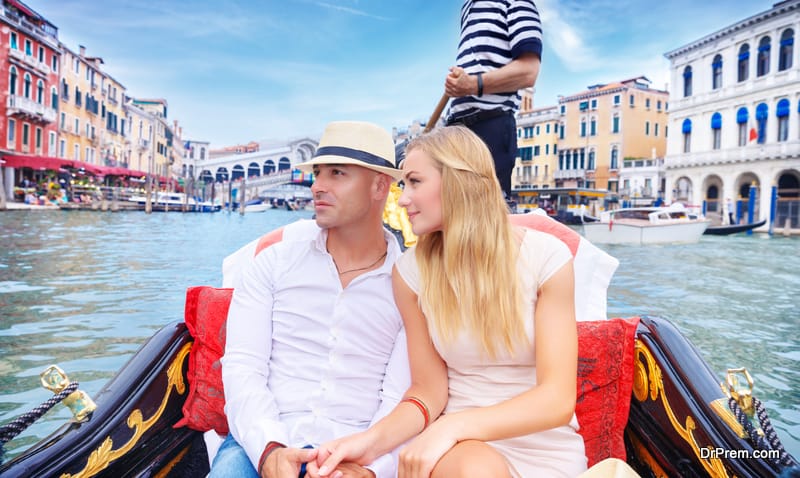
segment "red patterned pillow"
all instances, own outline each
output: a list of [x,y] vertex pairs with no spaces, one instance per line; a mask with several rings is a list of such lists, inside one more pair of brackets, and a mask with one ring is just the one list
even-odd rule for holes
[[189,391],[183,407],[184,417],[174,427],[186,426],[192,429],[204,432],[212,429],[222,435],[228,434],[228,425],[224,410],[224,396],[220,360],[224,352],[227,315],[233,291],[231,288],[216,288],[208,286],[190,287],[187,291],[185,310],[185,321],[194,341],[189,357],[188,371]]
[[610,457],[626,460],[626,456],[623,435],[628,418],[634,374],[634,339],[639,317],[625,319],[618,318],[609,320],[578,322],[578,333],[579,347],[576,412],[581,434],[584,440],[588,466]]

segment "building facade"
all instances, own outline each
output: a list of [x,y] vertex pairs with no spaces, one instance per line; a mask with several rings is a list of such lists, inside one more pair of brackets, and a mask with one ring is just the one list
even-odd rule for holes
[[663,157],[666,151],[668,92],[651,88],[649,80],[642,76],[613,83],[590,86],[587,90],[576,94],[559,98],[558,164],[554,174],[555,187],[570,187],[604,189],[613,192],[619,192],[619,172],[624,159]]
[[0,89],[3,93],[0,108],[5,113],[0,124],[0,149],[4,152],[46,156],[54,153],[57,138],[58,80],[59,68],[61,63],[57,28],[37,13],[18,1],[3,0],[0,15],[0,24],[2,28],[0,35],[0,62],[3,66],[4,74],[0,75]]
[[136,107],[149,114],[152,128],[149,138],[150,142],[149,146],[152,159],[152,163],[147,171],[152,174],[167,177],[170,175],[170,169],[174,161],[172,150],[174,134],[167,120],[168,108],[166,99],[138,99],[134,98],[131,103],[132,107]]
[[560,118],[558,106],[551,106],[532,110],[521,110],[517,117],[517,135],[518,155],[512,175],[512,190],[518,194],[525,190],[550,188],[554,186],[553,173],[556,169],[558,156],[558,130]]
[[696,205],[710,215],[728,216],[725,203],[731,198],[735,216],[739,222],[769,218],[769,225],[796,230],[800,227],[800,60],[794,40],[800,26],[800,0],[791,0],[774,4],[773,8],[721,29],[665,54],[669,60],[671,73],[670,126],[672,133],[669,137],[665,164],[668,199]]

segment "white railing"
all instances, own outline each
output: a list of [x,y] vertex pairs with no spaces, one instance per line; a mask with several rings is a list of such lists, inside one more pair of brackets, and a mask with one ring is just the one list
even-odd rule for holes
[[21,113],[39,117],[47,122],[54,122],[57,114],[55,109],[45,106],[25,97],[14,95],[9,95],[7,102],[7,107],[9,110],[9,114]]
[[556,170],[554,173],[554,179],[572,179],[585,178],[586,174],[585,173],[585,169],[570,169],[566,170]]

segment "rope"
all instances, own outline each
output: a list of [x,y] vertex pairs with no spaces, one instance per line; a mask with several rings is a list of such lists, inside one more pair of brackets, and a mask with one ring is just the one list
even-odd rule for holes
[[29,412],[27,412],[8,424],[0,428],[0,464],[2,461],[2,449],[4,444],[19,434],[54,406],[75,391],[78,387],[78,382],[71,382],[66,388]]
[[779,469],[796,464],[783,446],[768,417],[765,409],[761,401],[754,397],[753,400],[760,426],[764,433],[762,437],[755,428],[748,417],[742,410],[734,398],[729,398],[729,406],[740,423],[748,434],[752,443],[757,449],[768,450],[776,450],[780,453],[778,458],[768,458],[767,460],[775,467]]

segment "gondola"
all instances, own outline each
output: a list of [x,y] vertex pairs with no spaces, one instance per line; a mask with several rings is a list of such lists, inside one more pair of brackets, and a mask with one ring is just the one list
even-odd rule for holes
[[[579,364],[576,413],[584,436],[590,465],[610,456],[625,460],[643,477],[703,476],[736,477],[800,476],[800,466],[795,458],[783,450],[776,435],[769,443],[747,432],[752,429],[751,420],[737,411],[752,405],[752,381],[745,370],[733,370],[723,379],[710,368],[692,344],[667,319],[655,317],[628,318],[579,322]],[[95,397],[96,409],[83,421],[73,420],[0,467],[0,477],[205,477],[209,467],[204,431],[197,423],[225,419],[220,408],[209,405],[221,396],[219,389],[199,385],[216,379],[208,374],[224,348],[218,324],[224,323],[232,290],[205,286],[188,289],[185,320],[173,322],[155,333]],[[768,417],[759,424],[769,432]],[[402,240],[402,228],[392,227]],[[577,236],[571,229],[545,218]],[[200,402],[207,406],[189,410]]]
[[727,235],[744,232],[758,228],[766,224],[766,219],[759,222],[746,224],[723,225],[717,226],[711,226],[706,229],[703,234],[706,235]]

